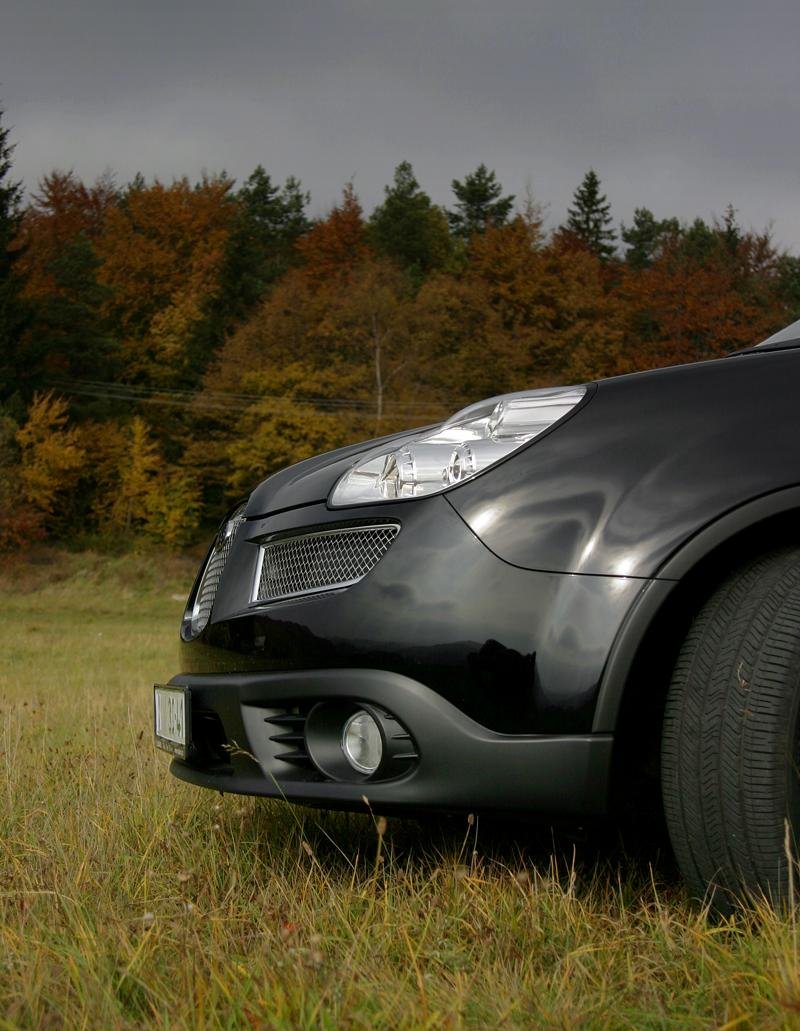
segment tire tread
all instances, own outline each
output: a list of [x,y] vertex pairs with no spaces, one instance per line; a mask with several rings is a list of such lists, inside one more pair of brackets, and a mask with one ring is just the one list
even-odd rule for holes
[[798,690],[800,683],[800,548],[786,547],[752,559],[730,574],[709,598],[692,623],[675,664],[667,696],[662,733],[662,792],[666,819],[676,858],[693,895],[706,898],[710,888],[715,906],[725,909],[733,897],[746,893],[763,893],[776,900],[785,897],[788,864],[784,852],[784,819],[795,815],[797,790],[793,767],[796,761]]

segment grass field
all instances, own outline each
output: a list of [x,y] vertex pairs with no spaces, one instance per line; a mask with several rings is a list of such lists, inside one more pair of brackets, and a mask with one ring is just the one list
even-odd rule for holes
[[167,775],[168,760],[152,748],[150,684],[176,673],[176,628],[195,563],[152,557],[107,558],[41,553],[36,562],[1,569],[0,582],[0,1027],[73,1028],[506,1028],[763,1028],[800,1026],[800,976],[796,928],[766,911],[717,924],[689,904],[673,871],[587,840],[572,852],[563,834],[554,858],[547,836],[524,830],[491,838],[480,823],[457,821],[440,827],[376,818],[323,814],[262,801],[215,795],[182,785]]

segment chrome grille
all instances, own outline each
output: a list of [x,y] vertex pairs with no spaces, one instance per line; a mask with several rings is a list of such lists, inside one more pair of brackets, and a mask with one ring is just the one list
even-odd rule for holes
[[270,601],[349,586],[359,581],[371,571],[392,544],[400,529],[397,523],[343,527],[335,529],[315,531],[262,544],[260,567],[256,582],[254,602]]
[[212,610],[221,576],[227,562],[239,529],[244,519],[244,506],[242,506],[223,527],[218,536],[206,566],[191,613],[191,625],[194,633],[199,633],[207,624]]

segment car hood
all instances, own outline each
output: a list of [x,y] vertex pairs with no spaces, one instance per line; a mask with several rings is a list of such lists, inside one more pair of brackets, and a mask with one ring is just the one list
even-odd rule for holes
[[771,350],[780,350],[800,347],[800,319],[782,329],[754,347],[745,349],[736,353],[754,353]]
[[423,432],[431,427],[420,427],[358,443],[313,457],[281,470],[265,479],[251,494],[245,510],[245,518],[260,518],[293,508],[324,502],[338,478],[348,470],[358,456],[410,435]]

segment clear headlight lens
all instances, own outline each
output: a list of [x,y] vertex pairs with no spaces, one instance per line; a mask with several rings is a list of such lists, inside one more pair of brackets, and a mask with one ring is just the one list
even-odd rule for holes
[[525,444],[564,417],[579,403],[586,393],[585,385],[531,391],[492,398],[462,410],[432,432],[403,439],[390,450],[360,462],[341,477],[331,495],[330,504],[337,507],[429,495],[471,478]]

